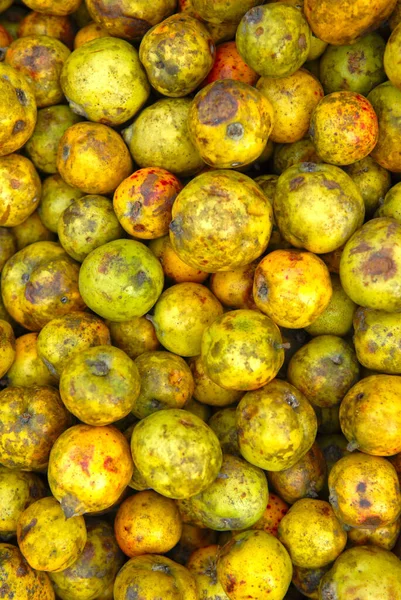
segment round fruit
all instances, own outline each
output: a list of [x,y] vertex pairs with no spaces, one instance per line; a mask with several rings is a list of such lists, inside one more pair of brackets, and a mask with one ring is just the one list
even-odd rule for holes
[[43,182],[41,201],[38,208],[39,215],[44,225],[52,232],[57,233],[59,218],[66,208],[75,200],[84,196],[83,192],[69,185],[63,180],[59,174],[56,174],[46,178]]
[[109,329],[113,345],[122,350],[133,360],[145,352],[151,352],[159,349],[160,345],[155,332],[153,324],[145,317],[135,317],[126,321],[118,322],[108,321],[107,325]]
[[33,243],[40,241],[54,241],[57,239],[55,234],[48,229],[43,223],[39,215],[39,211],[35,211],[22,223],[12,228],[14,234],[17,241],[17,249],[20,250]]
[[314,146],[310,139],[307,137],[290,144],[279,144],[274,147],[274,171],[280,175],[287,169],[298,163],[318,163],[322,162],[320,158],[317,154]]
[[249,264],[231,271],[224,271],[213,274],[210,279],[210,289],[224,306],[232,308],[243,309],[251,309],[255,308],[252,291],[254,275],[257,262],[253,262]]
[[218,80],[228,79],[240,81],[254,87],[259,77],[259,76],[251,67],[244,62],[237,49],[235,42],[234,40],[218,45],[216,49],[216,55],[214,64],[208,75],[202,83],[202,87]]
[[70,14],[76,11],[81,3],[81,0],[63,0],[62,4],[59,3],[58,0],[24,0],[24,4],[33,10],[38,12],[47,14],[47,13],[60,16]]
[[17,250],[17,242],[16,237],[14,231],[8,228],[4,227],[0,227],[0,272],[7,261],[14,255]]
[[398,141],[400,137],[401,127],[401,90],[392,85],[391,82],[385,82],[370,92],[368,99],[371,103],[376,113],[379,125],[379,135],[377,143],[371,154],[372,158],[376,161],[383,167],[393,172],[401,172],[401,152]]
[[47,492],[41,479],[36,474],[17,470],[4,467],[0,467],[0,536],[2,540],[6,540],[15,536],[17,529],[17,523],[20,516],[25,509],[34,502],[45,496]]
[[173,248],[168,234],[160,238],[153,240],[151,240],[148,246],[159,260],[162,266],[165,276],[177,283],[191,282],[196,283],[202,283],[207,279],[209,274],[199,269],[189,266],[181,260]]
[[34,166],[30,160],[18,154],[13,154],[0,157],[0,182],[1,186],[0,195],[0,226],[12,227],[20,224],[35,211],[39,203],[41,192],[41,182],[38,174]]
[[222,600],[229,600],[229,598],[225,593],[222,586],[218,580],[217,575],[217,563],[220,547],[217,545],[212,545],[195,550],[191,555],[187,563],[187,567],[195,579],[196,585],[200,598],[207,600],[215,599]]
[[189,360],[189,364],[194,380],[194,388],[193,395],[196,400],[206,405],[222,407],[220,406],[227,406],[239,401],[243,394],[241,391],[223,388],[215,383],[206,373],[204,364],[200,355]]
[[80,47],[86,43],[95,39],[106,37],[110,37],[110,35],[106,28],[95,22],[91,21],[80,29],[77,33],[74,39],[74,50]]
[[30,567],[17,547],[13,545],[4,543],[0,543],[0,547],[1,581],[3,590],[7,593],[8,598],[14,598],[20,600],[54,600],[55,596],[49,577],[46,573],[36,571]]
[[391,187],[387,192],[381,205],[377,211],[376,216],[381,217],[391,217],[401,222],[401,182]]
[[391,176],[389,172],[373,160],[371,156],[368,156],[363,159],[343,168],[357,186],[361,193],[365,206],[365,212],[369,217],[379,207],[391,186]]
[[17,338],[15,344],[15,356],[13,364],[7,373],[7,378],[9,385],[14,386],[30,387],[34,385],[45,386],[55,386],[57,381],[55,377],[50,373],[43,361],[38,354],[38,333],[30,333]]
[[4,376],[12,365],[14,361],[16,354],[16,345],[13,328],[7,321],[0,320],[0,379]]
[[261,255],[267,247],[272,227],[272,208],[268,200],[258,185],[245,175],[231,170],[207,171],[189,182],[178,196],[173,206],[172,213],[173,220],[170,224],[170,239],[175,250],[181,259],[191,266],[209,272],[226,271],[248,264]]
[[251,529],[264,531],[277,537],[278,526],[284,515],[288,512],[289,506],[277,495],[269,491],[269,496],[268,503],[262,516],[251,528]]
[[233,22],[238,23],[245,13],[254,6],[261,4],[261,0],[215,0],[212,4],[207,0],[192,0],[193,9],[199,18],[209,23],[218,24],[228,22]]
[[188,498],[206,489],[216,478],[220,469],[222,461],[222,454],[218,439],[212,430],[200,419],[191,413],[184,410],[171,409],[159,411],[147,417],[139,422],[134,429],[131,441],[132,456],[137,467],[149,486],[159,493],[170,498]]
[[223,454],[229,454],[235,456],[240,456],[240,452],[236,424],[236,407],[228,407],[214,413],[208,422],[209,427],[214,431],[219,440]]
[[243,457],[250,463],[270,471],[279,471],[290,468],[302,458],[311,447],[316,437],[317,425],[317,420],[312,407],[303,394],[287,382],[276,379],[261,389],[245,394],[237,408],[237,428],[240,450]]
[[399,23],[392,32],[386,44],[384,55],[384,66],[387,77],[393,85],[401,89],[401,71],[399,65],[399,55],[401,51],[401,27]]
[[342,287],[340,279],[337,274],[331,274],[330,276],[333,293],[329,303],[326,308],[310,325],[305,328],[308,334],[314,336],[326,335],[345,336],[349,333],[352,327],[354,315],[357,307],[355,303],[348,297]]
[[61,41],[70,49],[73,43],[74,37],[74,28],[68,16],[64,15],[59,15],[45,14],[38,12],[29,12],[21,21],[19,24],[17,37],[19,38],[34,35],[44,35],[55,38]]
[[322,577],[330,570],[331,564],[321,568],[313,569],[303,568],[294,566],[292,582],[298,591],[305,596],[314,600],[319,600],[319,587]]
[[382,311],[376,311],[360,307],[356,312],[354,318],[354,341],[356,353],[359,361],[363,366],[374,371],[383,372],[391,374],[401,374],[401,349],[397,341],[401,335],[401,316],[397,313],[389,313]]
[[401,530],[401,520],[399,517],[395,522],[389,525],[372,530],[373,529],[357,528],[353,528],[348,531],[348,541],[350,546],[373,545],[388,550],[392,550],[396,543]]

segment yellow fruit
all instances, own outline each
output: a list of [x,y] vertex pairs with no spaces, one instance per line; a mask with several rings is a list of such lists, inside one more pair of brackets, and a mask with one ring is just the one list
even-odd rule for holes
[[74,37],[74,28],[68,15],[55,15],[31,11],[21,21],[18,28],[17,37],[25,37],[31,35],[46,35],[57,39],[64,43],[67,47],[71,49],[72,44]]
[[81,3],[82,0],[63,0],[63,3],[61,4],[56,0],[26,0],[25,4],[32,10],[42,13],[48,14],[59,15],[65,15],[70,14],[76,11]]
[[170,279],[177,283],[191,282],[196,283],[202,283],[208,278],[209,274],[199,269],[189,266],[181,260],[173,248],[168,234],[160,238],[153,240],[151,240],[148,246],[159,260],[162,266],[165,277]]
[[334,335],[344,337],[351,331],[354,316],[357,306],[347,295],[342,287],[340,279],[337,274],[331,274],[330,276],[333,293],[329,303],[326,308],[310,325],[305,328],[308,334],[313,336],[328,335]]
[[12,365],[14,361],[16,354],[16,343],[12,326],[6,321],[0,319],[0,377],[4,376]]
[[13,545],[4,543],[0,543],[1,581],[3,589],[9,598],[14,598],[20,600],[55,600],[55,595],[48,574],[36,571],[30,567],[17,547]]
[[354,343],[358,361],[365,367],[372,370],[392,374],[401,374],[401,349],[397,341],[401,334],[401,316],[397,313],[389,313],[382,311],[376,311],[360,307],[356,312],[354,318]]
[[401,530],[401,520],[399,517],[394,523],[375,529],[353,528],[348,531],[348,541],[350,546],[373,545],[388,550],[392,550],[396,543]]
[[384,55],[384,67],[388,78],[393,85],[401,89],[401,72],[399,64],[399,56],[401,49],[401,27],[399,23],[393,30],[387,42]]
[[29,387],[35,385],[43,386],[50,385],[57,386],[57,379],[51,374],[42,360],[38,353],[38,333],[29,333],[17,338],[15,344],[15,358],[13,363],[7,374],[8,383],[12,386],[16,386]]
[[201,356],[190,358],[189,364],[194,380],[194,388],[193,395],[196,400],[206,405],[215,406],[227,406],[236,402],[241,398],[243,394],[241,391],[223,388],[215,383],[207,374]]
[[117,322],[111,321],[107,321],[107,325],[109,329],[113,345],[121,349],[133,360],[145,352],[151,352],[159,349],[160,344],[157,338],[153,324],[146,317],[134,317],[127,321]]
[[4,227],[0,227],[0,273],[7,260],[13,256],[17,250],[17,242],[14,230]]
[[384,168],[394,172],[401,172],[401,154],[398,142],[400,134],[401,100],[401,90],[392,85],[391,82],[385,82],[372,90],[368,97],[377,115],[379,126],[379,135],[377,143],[371,154],[372,158],[376,161]]
[[7,227],[13,227],[20,224],[35,211],[39,203],[41,192],[41,184],[39,176],[32,162],[28,159],[18,154],[10,154],[12,155],[0,157],[0,182],[1,186],[0,197],[0,225]]
[[110,37],[110,35],[106,29],[96,22],[91,21],[81,28],[77,33],[74,40],[74,50],[80,47],[86,43],[95,39],[106,37]]
[[269,492],[269,498],[268,503],[262,516],[250,529],[261,530],[271,534],[277,537],[278,527],[280,522],[289,509],[289,506],[277,495]]
[[16,535],[18,519],[24,510],[30,505],[46,495],[47,491],[40,477],[33,473],[21,471],[4,467],[0,467],[0,536],[4,541]]
[[38,210],[33,213],[22,223],[12,228],[15,237],[17,242],[17,249],[20,250],[33,243],[40,241],[56,241],[56,235],[45,226],[42,222]]
[[292,582],[299,592],[300,592],[305,596],[314,600],[319,600],[319,587],[322,577],[330,570],[331,564],[321,568],[313,569],[303,568],[294,566]]
[[[242,309],[255,308],[252,291],[254,274],[257,262],[254,262],[231,271],[222,271],[211,275],[210,282],[210,289],[224,306],[232,308]],[[261,182],[258,181],[259,185],[263,188]]]
[[66,208],[76,199],[78,199],[85,195],[83,192],[69,185],[63,180],[58,173],[47,178],[43,182],[42,191],[42,195],[38,210],[39,215],[44,225],[52,232],[57,233],[59,218]]
[[280,175],[287,169],[298,163],[306,162],[307,163],[321,163],[322,161],[318,155],[314,146],[310,138],[306,137],[296,142],[289,144],[279,144],[274,147],[274,172]]
[[380,217],[389,217],[394,218],[400,222],[401,222],[401,182],[391,187],[384,197],[384,200],[381,205],[376,212],[375,216]]
[[226,22],[231,22],[238,23],[244,14],[253,7],[262,3],[260,0],[215,0],[212,4],[207,0],[192,0],[193,9],[200,18],[208,23],[218,24],[222,24]]
[[218,545],[211,545],[204,548],[199,548],[192,553],[187,563],[187,567],[194,577],[199,597],[205,600],[229,600],[229,598],[225,593],[217,577],[217,562],[220,549]]

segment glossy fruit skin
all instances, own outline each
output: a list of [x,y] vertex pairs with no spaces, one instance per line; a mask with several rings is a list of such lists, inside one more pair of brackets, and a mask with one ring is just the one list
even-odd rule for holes
[[372,456],[358,452],[353,453],[343,457],[333,466],[329,476],[330,503],[341,522],[351,527],[360,527],[374,529],[393,523],[401,514],[401,496],[397,472],[391,463],[382,457]]
[[274,3],[263,6],[258,6],[248,11],[242,19],[237,29],[236,40],[238,51],[247,64],[262,76],[279,78],[289,76],[299,69],[306,60],[309,53],[311,36],[309,27],[303,14],[294,7],[280,3]]
[[274,203],[274,211],[277,224],[283,237],[295,247],[302,248],[318,254],[330,252],[341,247],[363,223],[365,211],[363,199],[359,190],[354,182],[339,168],[333,165],[308,163],[300,163],[285,170],[278,179]]
[[[255,308],[252,292],[254,274],[257,263],[256,261],[232,271],[222,271],[211,275],[210,282],[210,289],[224,306],[231,308],[244,309],[251,309]],[[258,182],[262,188],[261,182]]]
[[61,15],[61,16],[73,13],[78,9],[80,4],[80,0],[63,0],[63,4],[61,5],[55,0],[28,0],[24,3],[32,10],[42,13],[46,14]]
[[55,174],[46,178],[43,182],[41,200],[38,209],[38,213],[44,225],[52,232],[57,233],[58,227],[58,222],[59,218],[65,209],[71,204],[73,200],[83,197],[85,194],[78,189],[69,185],[63,180],[59,174]]
[[[60,78],[60,84],[72,110],[90,120],[112,126],[120,125],[133,117],[142,107],[148,99],[150,88],[145,72],[139,60],[138,52],[128,42],[112,37],[102,37],[88,42],[73,52],[65,62]],[[112,69],[117,62],[119,67],[117,72]]]
[[272,130],[274,121],[273,107],[267,98],[257,90],[243,82],[229,79],[211,82],[197,94],[189,110],[188,126],[191,139],[205,163],[214,168],[224,168],[239,167],[251,163],[259,157],[264,149]]
[[393,172],[401,172],[401,152],[397,140],[399,139],[400,131],[399,118],[401,114],[400,106],[401,98],[401,91],[389,82],[385,82],[370,92],[368,99],[371,103],[377,115],[379,127],[379,135],[377,143],[371,154],[373,159],[377,161],[381,166]]
[[163,269],[164,274],[166,278],[178,283],[192,282],[195,283],[202,283],[208,278],[209,274],[199,269],[190,266],[181,260],[173,248],[168,234],[164,236],[150,241],[148,246],[159,260]]
[[[71,424],[71,416],[64,406],[56,389],[49,386],[34,386],[30,387],[9,387],[0,392],[0,410],[1,414],[0,431],[0,452],[1,464],[9,468],[15,468],[28,471],[45,469],[48,463],[50,450],[57,439]],[[18,437],[14,434],[17,427]]]
[[0,201],[0,226],[13,227],[20,224],[35,211],[39,203],[41,192],[41,184],[39,176],[33,164],[29,159],[17,154],[11,154],[11,155],[0,157],[0,180],[1,184]]
[[347,243],[341,256],[340,269],[341,282],[345,292],[355,303],[363,307],[390,312],[401,312],[401,298],[400,294],[401,286],[401,224],[394,219],[386,217],[381,217],[369,221],[358,230]]
[[4,541],[16,535],[18,519],[24,510],[33,503],[46,495],[47,491],[41,479],[36,474],[0,466],[0,537]]
[[[267,596],[272,600],[282,600],[290,584],[292,575],[292,566],[290,558],[284,546],[272,535],[263,531],[250,530],[240,533],[236,533],[229,542],[224,545],[220,552],[217,564],[217,572],[218,578],[225,591],[231,600],[245,600],[250,595],[259,600]],[[264,576],[267,569],[269,573],[269,577]]]
[[260,389],[246,394],[241,400],[237,408],[237,428],[239,445],[241,454],[248,462],[269,471],[280,471],[290,468],[302,458],[311,447],[316,436],[317,426],[317,419],[312,407],[302,393],[286,382],[277,379]]
[[395,522],[389,525],[375,529],[375,530],[363,528],[353,528],[348,531],[348,542],[350,546],[370,545],[377,546],[386,550],[392,550],[397,542],[401,529],[401,520],[399,517]]
[[[213,431],[200,419],[191,413],[184,410],[172,409],[159,411],[141,420],[134,429],[131,440],[131,449],[134,462],[149,486],[166,497],[178,499],[191,497],[207,488],[215,479],[220,469],[222,462],[222,454],[219,442]],[[187,457],[186,463],[182,460],[184,456]]]
[[399,313],[389,313],[382,311],[377,311],[359,307],[354,316],[354,342],[358,360],[363,366],[374,371],[383,372],[394,375],[401,374],[401,356],[400,349],[396,341],[400,335],[401,319]]
[[[255,303],[260,310],[274,320],[274,322],[283,327],[298,329],[309,325],[326,309],[332,294],[331,282],[328,270],[321,259],[314,254],[297,250],[276,250],[266,256],[256,267],[253,291]],[[291,301],[291,314],[288,310],[288,301]]]
[[218,544],[214,544],[206,547],[195,550],[191,555],[187,563],[187,567],[195,579],[197,590],[200,598],[207,600],[215,599],[222,600],[229,600],[229,598],[225,593],[217,577],[217,562],[220,548]]
[[[79,277],[79,284],[81,292],[91,309],[103,318],[113,319],[118,322],[145,315],[155,303],[162,292],[164,280],[163,272],[160,264],[149,249],[138,241],[121,239],[113,241],[97,248],[88,255],[82,264]],[[116,265],[121,265],[117,270]]]
[[[188,183],[178,196],[173,206],[172,213],[173,220],[170,224],[170,239],[174,249],[182,260],[191,266],[209,272],[225,271],[249,264],[265,251],[270,237],[272,226],[272,209],[268,200],[258,185],[245,175],[231,170],[216,170],[203,173]],[[224,205],[221,201],[222,196],[226,198]]]
[[18,38],[25,37],[31,35],[46,35],[58,39],[70,49],[71,49],[74,38],[74,30],[70,18],[65,15],[57,15],[45,14],[37,12],[30,12],[21,21],[18,28]]
[[354,315],[357,308],[356,304],[348,297],[342,287],[340,279],[337,274],[332,273],[330,276],[333,293],[329,303],[324,311],[308,326],[305,329],[309,335],[315,336],[324,335],[333,335],[343,337],[349,333],[352,327]]
[[111,321],[107,321],[107,325],[109,329],[113,345],[122,350],[133,360],[145,352],[152,352],[160,349],[160,344],[157,338],[153,324],[145,317],[134,317],[127,321],[117,322]]
[[[93,427],[81,424],[73,426],[58,438],[51,451],[48,472],[49,484],[53,495],[61,504],[64,514],[68,518],[90,512],[101,511],[113,505],[119,498],[131,479],[133,469],[133,465],[128,443],[123,434],[113,427]],[[93,488],[90,481],[97,476],[102,472],[102,477],[98,479],[98,486]]]
[[12,544],[0,543],[0,551],[2,586],[7,586],[5,589],[8,595],[14,596],[20,600],[55,600],[55,595],[49,578],[47,574],[42,572],[36,571],[30,567],[18,548]]
[[240,81],[254,87],[259,77],[259,76],[251,67],[244,62],[236,47],[235,41],[230,41],[218,45],[216,48],[216,56],[214,64],[208,75],[202,83],[202,87],[218,80],[227,79],[232,79]]
[[223,406],[228,406],[239,401],[243,394],[242,391],[224,388],[214,382],[207,374],[201,355],[190,358],[189,364],[194,380],[194,390],[193,395],[196,400],[206,405],[222,407]]
[[38,331],[53,318],[64,315],[74,310],[82,310],[86,307],[78,289],[78,265],[64,251],[59,244],[52,242],[37,242],[16,253],[8,262],[2,273],[2,292],[4,304],[12,317],[26,329],[33,331]]
[[[368,0],[359,0],[355,2],[348,0],[305,0],[304,7],[306,17],[313,31],[317,37],[333,45],[353,44],[361,35],[378,27],[381,22],[386,20],[391,14],[398,0],[376,0],[372,3]],[[331,18],[335,10],[336,19]]]
[[57,379],[51,374],[38,354],[38,347],[37,343],[38,337],[38,333],[29,333],[17,338],[15,344],[15,356],[13,364],[7,373],[7,379],[10,385],[14,387],[29,387],[33,385],[37,385],[44,386],[49,385],[54,387],[57,383]]
[[271,319],[255,311],[245,310],[235,310],[224,314],[217,318],[203,333],[201,348],[201,355],[206,374],[219,386],[231,390],[253,390],[261,387],[270,381],[276,376],[284,361],[284,352],[282,348],[282,341],[279,329]]
[[384,56],[384,67],[388,78],[395,87],[401,89],[401,72],[398,64],[398,58],[401,47],[401,28],[398,24],[391,34],[386,45]]
[[[330,571],[322,578],[319,589],[319,600],[329,600],[334,592],[339,600],[346,600],[350,594],[358,593],[361,600],[370,600],[383,595],[384,598],[393,595],[395,600],[400,600],[401,594],[398,583],[401,576],[400,561],[391,552],[375,546],[360,546],[345,551],[337,560]],[[351,581],[350,576],[351,571],[354,575]]]
[[[373,213],[382,203],[384,198],[391,187],[391,176],[389,172],[378,164],[370,155],[351,165],[344,167],[344,169],[358,187],[364,200],[366,215],[370,217]],[[387,216],[384,214],[381,216]]]
[[12,365],[14,361],[16,354],[16,345],[14,333],[12,326],[8,322],[1,319],[0,322],[0,377],[4,376]]

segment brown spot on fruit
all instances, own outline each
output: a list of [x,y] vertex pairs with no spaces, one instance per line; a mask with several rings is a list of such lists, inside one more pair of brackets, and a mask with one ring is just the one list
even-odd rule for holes
[[363,498],[359,500],[359,504],[361,508],[367,508],[371,507],[371,502],[368,500]]
[[27,99],[26,95],[24,91],[18,88],[15,89],[15,90],[18,100],[22,106],[26,106],[27,104]]
[[370,251],[373,248],[365,241],[363,241],[350,251],[350,255],[352,256],[353,255]]
[[341,186],[336,182],[332,180],[330,180],[324,179],[322,183],[323,183],[324,187],[325,187],[328,189],[341,189]]
[[227,574],[227,581],[226,588],[227,594],[234,592],[237,582],[236,578],[230,574]]
[[228,137],[235,141],[241,140],[244,134],[244,128],[242,124],[238,122],[236,122],[228,125],[226,130],[227,134]]
[[203,125],[215,126],[230,120],[236,115],[238,108],[238,102],[232,95],[226,91],[224,81],[222,81],[212,87],[202,100],[198,108],[198,119]]
[[12,133],[15,134],[25,129],[26,125],[25,121],[21,120],[17,120],[13,128]]
[[392,251],[385,248],[381,250],[373,253],[370,256],[361,267],[362,272],[366,275],[374,277],[375,276],[381,276],[386,281],[394,276],[397,271],[397,267],[392,257]]
[[303,185],[305,180],[303,176],[298,176],[291,180],[289,186],[291,191],[297,190],[297,189]]
[[302,50],[306,49],[307,45],[306,37],[305,34],[301,34],[299,37],[298,41],[298,45],[301,50]]
[[262,19],[263,15],[263,10],[258,6],[249,10],[245,15],[244,20],[248,22],[248,23],[255,24],[259,23]]
[[364,482],[360,482],[359,484],[358,482],[357,489],[356,487],[357,492],[365,492],[366,490],[366,484]]

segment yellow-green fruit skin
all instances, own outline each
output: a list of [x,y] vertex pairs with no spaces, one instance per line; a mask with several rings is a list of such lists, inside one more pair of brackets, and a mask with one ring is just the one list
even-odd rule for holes
[[55,594],[49,576],[45,573],[32,569],[16,546],[6,543],[0,543],[1,579],[2,586],[7,594],[8,598],[15,598],[19,600],[55,600]]
[[263,77],[286,77],[298,70],[307,59],[309,53],[311,40],[311,33],[306,20],[302,13],[294,7],[280,3],[274,3],[263,6],[258,6],[253,8],[246,13],[239,24],[236,35],[236,40],[238,51],[247,64]]
[[398,24],[392,32],[387,42],[384,55],[384,67],[388,78],[392,84],[401,89],[401,70],[399,61],[399,57],[401,50],[401,24]]
[[[378,164],[370,155],[363,159],[345,167],[344,170],[351,178],[357,186],[363,198],[365,206],[365,212],[367,216],[371,216],[376,209],[383,203],[383,200],[391,186],[391,176],[389,172]],[[379,216],[386,216],[385,213]]]
[[229,600],[217,578],[217,561],[220,548],[216,543],[203,548],[196,549],[191,555],[187,563],[187,567],[192,574],[195,580],[199,597],[205,600]]
[[0,227],[0,274],[3,267],[7,260],[13,256],[17,250],[17,240],[14,231],[8,228],[4,227]]
[[395,375],[401,374],[401,349],[397,341],[401,336],[401,316],[397,313],[391,313],[363,308],[359,307],[354,316],[354,343],[358,361],[365,367],[374,371],[382,372]]
[[207,0],[192,0],[191,4],[195,13],[203,20],[209,23],[215,24],[238,23],[239,21],[246,12],[255,6],[262,4],[261,0],[216,0],[212,3]]
[[236,407],[228,407],[214,413],[207,423],[215,433],[219,440],[223,453],[235,456],[240,456],[240,452],[236,424]]
[[189,364],[194,380],[194,390],[193,395],[196,400],[206,405],[221,407],[233,404],[239,401],[243,394],[241,391],[223,388],[215,383],[207,374],[202,359],[201,355],[190,359]]
[[372,105],[377,115],[379,126],[379,136],[378,141],[374,149],[371,153],[372,158],[378,162],[383,167],[393,172],[401,172],[401,150],[399,144],[399,140],[401,128],[400,122],[401,116],[401,90],[396,87],[390,82],[386,82],[374,88],[369,94],[368,99]]
[[219,442],[213,431],[200,419],[191,413],[184,410],[171,409],[159,411],[141,420],[134,429],[131,440],[131,449],[134,462],[149,486],[159,493],[170,498],[181,499],[188,498],[206,489],[214,480],[217,476],[222,464],[222,454]]
[[401,531],[401,518],[398,518],[394,523],[373,530],[366,528],[353,528],[348,531],[348,545],[352,547],[353,546],[370,545],[377,546],[386,550],[392,550],[396,544],[398,538]]
[[397,183],[389,189],[384,198],[384,201],[378,209],[375,216],[380,217],[389,217],[394,218],[401,223],[401,183]]
[[7,378],[9,385],[27,387],[34,385],[49,385],[53,386],[57,385],[57,380],[50,372],[38,353],[38,334],[35,332],[21,336],[16,339],[15,348],[16,353],[14,362],[7,373]]
[[333,293],[329,303],[325,310],[308,326],[305,329],[308,334],[312,336],[327,335],[334,335],[342,337],[347,335],[352,328],[354,316],[357,306],[347,295],[343,289],[338,275],[333,273],[330,275]]
[[58,222],[59,218],[65,209],[71,204],[73,200],[78,199],[85,195],[83,192],[69,185],[63,180],[59,174],[55,174],[48,177],[43,181],[41,201],[38,208],[39,215],[44,225],[52,232],[57,233],[58,227]]
[[4,376],[12,365],[13,364],[16,353],[14,332],[12,326],[6,321],[0,319],[0,377]]
[[21,224],[12,228],[14,234],[17,242],[17,249],[20,250],[33,243],[40,241],[56,241],[56,235],[45,226],[42,221],[37,210],[33,213]]
[[2,540],[6,540],[16,535],[18,519],[24,510],[30,505],[46,495],[47,491],[41,479],[36,474],[15,469],[10,469],[6,467],[0,467],[0,536]]
[[1,184],[0,201],[0,226],[13,227],[20,224],[35,211],[39,203],[41,194],[41,182],[38,174],[32,162],[28,159],[18,154],[11,154],[11,155],[0,157],[0,180]]
[[[113,126],[120,125],[134,116],[141,108],[148,98],[150,90],[150,86],[143,68],[139,60],[138,53],[128,42],[112,37],[103,37],[88,42],[73,52],[65,62],[60,78],[61,86],[72,110],[90,120]],[[118,71],[114,68],[118,63]]]

